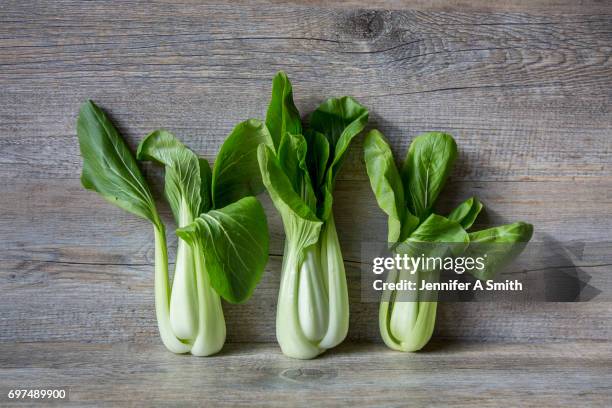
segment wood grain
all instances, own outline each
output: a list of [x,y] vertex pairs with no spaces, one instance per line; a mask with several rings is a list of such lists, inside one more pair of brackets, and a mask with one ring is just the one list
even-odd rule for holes
[[[612,242],[612,125],[610,108],[612,83],[612,11],[606,2],[557,2],[551,12],[542,13],[548,3],[512,1],[505,9],[472,1],[473,8],[418,6],[405,11],[357,10],[350,4],[335,9],[273,4],[201,4],[197,2],[136,2],[97,3],[4,1],[0,9],[0,295],[0,343],[32,341],[158,344],[153,310],[151,229],[148,224],[107,204],[97,195],[82,190],[78,180],[81,166],[74,126],[79,104],[90,97],[106,109],[132,146],[151,130],[161,127],[171,130],[198,153],[212,160],[224,138],[241,119],[264,116],[272,77],[278,69],[285,69],[293,80],[297,105],[305,115],[327,96],[351,94],[371,109],[371,125],[383,130],[400,158],[414,135],[432,129],[454,134],[462,154],[439,206],[445,212],[469,195],[477,194],[489,209],[480,226],[523,220],[535,224],[537,241],[587,242],[593,249],[582,265],[606,274],[612,261],[604,243]],[[436,337],[450,339],[520,342],[610,340],[612,311],[608,302],[549,304],[441,304]],[[337,185],[335,211],[351,285],[351,341],[378,341],[376,305],[359,303],[359,259],[362,240],[385,240],[385,221],[370,192],[358,141],[352,148]],[[247,305],[226,307],[230,342],[274,342],[274,313],[283,236],[280,221],[267,198],[263,196],[272,232],[271,260],[263,282]],[[159,169],[146,167],[147,176],[159,181]],[[384,2],[390,8],[402,8],[397,2]],[[551,402],[553,397],[546,393],[539,401]]]
[[[550,14],[552,9],[557,13],[573,13],[580,14],[587,10],[593,13],[609,13],[612,7],[606,1],[590,0],[573,1],[563,0],[508,0],[500,2],[481,0],[371,0],[367,2],[367,9],[397,10],[442,11],[461,11],[512,12],[528,12],[538,14]],[[308,0],[304,1],[262,0],[242,0],[243,3],[252,4],[257,2],[263,5],[277,4],[275,5],[290,4],[297,6],[304,5],[330,8],[351,9],[357,9],[364,8],[364,2],[357,0]]]
[[[60,406],[256,406],[275,407],[298,406],[405,406],[444,406],[451,402],[453,406],[464,407],[480,406],[495,407],[501,405],[531,407],[554,406],[607,406],[611,404],[612,354],[608,343],[592,342],[574,342],[559,344],[530,345],[485,344],[447,342],[429,344],[426,352],[405,354],[394,352],[381,345],[343,345],[316,360],[304,361],[288,359],[281,354],[276,345],[227,345],[220,356],[213,358],[194,358],[172,355],[159,346],[131,344],[104,345],[64,343],[30,344],[0,344],[1,390],[44,384],[69,388],[69,402],[63,402]],[[0,399],[4,406],[24,407],[24,401],[8,404],[6,399]]]
[[[7,271],[2,270],[3,304],[14,306],[4,309],[0,323],[0,342],[77,341],[100,343],[131,342],[160,344],[155,320],[152,275],[153,265],[123,265],[58,262],[21,262],[4,262]],[[600,301],[581,303],[440,303],[435,336],[439,338],[485,341],[533,342],[571,340],[609,340],[612,336],[612,328],[608,323],[612,317],[608,303]],[[244,305],[223,304],[229,342],[275,342],[275,315],[281,258],[275,255],[270,261],[263,280],[250,300]],[[351,312],[349,340],[363,342],[380,342],[378,327],[378,304],[361,301],[360,268],[351,263],[347,267]],[[584,271],[596,275],[606,275],[609,268],[585,267]],[[604,283],[608,294],[612,291],[612,281]]]

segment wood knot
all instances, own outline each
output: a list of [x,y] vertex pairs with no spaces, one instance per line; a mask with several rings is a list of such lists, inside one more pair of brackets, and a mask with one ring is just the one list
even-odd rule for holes
[[347,25],[350,29],[353,36],[360,39],[370,40],[379,37],[383,32],[385,28],[385,20],[382,12],[374,10],[369,10],[365,11],[359,11],[352,15]]
[[297,382],[305,383],[312,382],[319,382],[322,380],[326,380],[334,378],[337,376],[337,372],[334,370],[325,370],[306,368],[299,368],[297,369],[287,369],[281,372],[280,376],[281,378]]

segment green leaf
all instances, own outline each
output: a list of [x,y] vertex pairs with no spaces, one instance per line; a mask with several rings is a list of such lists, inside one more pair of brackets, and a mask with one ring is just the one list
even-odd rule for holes
[[207,160],[203,158],[199,158],[200,178],[201,183],[200,190],[201,201],[200,208],[198,214],[204,213],[209,211],[213,207],[212,196],[212,171],[210,166]]
[[234,303],[240,303],[246,301],[251,295],[255,287],[260,280],[267,262],[269,238],[265,214],[261,205],[254,197],[246,197],[223,208],[203,214],[188,226],[177,230],[177,235],[191,244],[197,241],[204,254],[205,266],[210,278],[212,286],[218,294],[228,301]]
[[225,141],[221,148],[214,165],[212,179],[212,193],[214,208],[221,208],[246,196],[257,195],[263,190],[257,159],[257,148],[261,143],[272,147],[272,141],[269,131],[263,123],[257,120],[250,119],[237,125]]
[[430,132],[419,136],[414,139],[409,149],[406,160],[401,171],[405,191],[409,192],[408,203],[410,211],[422,221],[431,214],[433,206],[449,175],[457,155],[457,149],[455,141],[450,135],[437,132]]
[[505,225],[474,232],[469,234],[470,240],[470,245],[466,254],[474,258],[479,257],[483,257],[485,266],[482,270],[474,269],[469,272],[475,277],[482,280],[492,279],[501,268],[521,253],[533,235],[533,225],[521,222]]
[[531,238],[533,234],[533,225],[528,223],[520,222],[516,222],[516,223],[495,227],[475,232],[469,234],[471,243],[505,243],[528,242]]
[[[383,135],[377,130],[372,130],[366,135],[364,143],[364,151],[366,167],[372,189],[379,206],[388,216],[388,242],[393,243],[403,240],[418,225],[418,219],[407,211],[403,185],[393,158],[392,152]],[[406,223],[404,237],[402,237],[402,227]]]
[[463,227],[464,229],[468,230],[473,224],[481,211],[483,206],[477,197],[472,197],[465,201],[456,208],[449,214],[448,219],[459,222]]
[[421,223],[415,231],[409,236],[408,241],[415,242],[455,243],[469,243],[470,239],[467,233],[460,224],[442,216],[435,214],[431,214],[425,221]]
[[315,131],[325,135],[329,143],[329,149],[331,153],[332,159],[328,173],[328,182],[332,188],[333,183],[340,168],[347,149],[352,139],[362,131],[368,122],[368,110],[351,97],[346,96],[341,98],[330,98],[320,105],[310,116],[310,127]]
[[317,209],[317,216],[322,220],[328,221],[332,214],[333,204],[333,188],[328,187],[328,184],[324,184],[321,188],[321,194],[322,200]]
[[406,253],[414,255],[425,254],[429,256],[437,256],[442,257],[451,254],[455,255],[463,253],[466,249],[469,243],[469,238],[468,234],[459,223],[450,220],[440,215],[432,214],[419,225],[406,240],[396,246],[395,251],[398,253]]
[[180,227],[192,222],[194,218],[198,215],[201,203],[201,190],[200,165],[197,155],[185,146],[170,132],[163,130],[156,130],[148,135],[138,146],[137,156],[139,160],[149,160],[165,166],[165,187],[164,192],[173,213],[175,220]]
[[327,161],[328,168],[325,173],[325,180],[319,189],[318,196],[323,200],[319,204],[319,217],[323,220],[327,220],[331,214],[332,208],[334,181],[341,166],[348,147],[353,138],[363,130],[368,120],[368,110],[350,97],[345,96],[341,98],[330,98],[320,105],[310,116],[310,126],[312,131],[323,134],[327,139],[329,146],[330,157]]
[[295,135],[285,132],[278,150],[277,159],[285,174],[290,181],[294,190],[311,209],[316,210],[316,199],[307,165],[307,143],[305,139],[302,135]]
[[298,111],[294,104],[291,83],[285,72],[279,71],[273,79],[272,92],[272,97],[268,109],[266,117],[266,125],[270,132],[276,150],[280,144],[283,136],[287,132],[293,134],[302,134],[302,128],[300,116]]
[[325,180],[325,176],[327,169],[329,159],[330,151],[329,143],[324,135],[315,131],[309,130],[305,135],[308,144],[307,155],[307,166],[310,172],[310,176],[315,190],[319,190]]
[[263,182],[279,212],[283,217],[284,213],[280,208],[285,208],[293,213],[300,218],[314,222],[319,222],[319,220],[311,209],[294,189],[291,182],[285,173],[279,161],[270,147],[263,145],[258,148],[258,156]]
[[102,195],[108,201],[132,213],[147,219],[159,227],[162,226],[150,191],[147,183],[142,175],[130,150],[111,122],[100,108],[90,101],[84,103],[81,107],[77,121],[77,132],[81,154],[83,158],[83,168],[81,178],[82,185],[87,189],[95,191]]

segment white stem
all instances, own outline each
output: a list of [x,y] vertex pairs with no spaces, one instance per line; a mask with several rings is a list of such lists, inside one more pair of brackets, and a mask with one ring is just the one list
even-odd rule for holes
[[175,353],[185,353],[189,351],[191,346],[180,341],[174,334],[171,328],[169,317],[169,302],[170,296],[168,274],[168,262],[166,240],[165,233],[162,227],[154,226],[155,244],[155,304],[158,327],[162,341],[168,350]]
[[329,314],[327,331],[324,337],[320,342],[319,347],[327,349],[334,347],[343,341],[348,333],[349,321],[349,302],[346,276],[344,264],[339,241],[336,230],[334,218],[332,213],[327,222],[323,227],[321,234],[321,260],[322,268],[328,294]]
[[205,267],[204,259],[200,245],[195,245],[193,250],[196,268],[196,282],[198,297],[198,304],[199,308],[198,313],[199,318],[198,329],[198,333],[191,350],[192,354],[198,356],[206,356],[214,354],[221,350],[224,344],[226,336],[226,327],[220,297],[210,284],[210,280]]
[[[175,269],[172,284],[172,292],[170,300],[170,321],[174,334],[179,338],[192,343],[198,332],[198,297],[196,287],[195,265],[193,251],[189,244],[183,240],[179,238],[176,257]],[[193,216],[186,200],[183,198],[178,216],[177,223],[179,228],[187,226],[193,222]]]
[[[386,301],[381,301],[379,316],[379,326],[384,342],[392,349],[403,351],[418,351],[426,345],[432,336],[435,325],[437,306],[437,302],[427,301],[408,301],[399,294],[395,293]],[[412,274],[405,270],[398,272],[394,270],[389,274],[388,282],[396,282],[400,280],[410,280],[420,285],[422,270]],[[409,294],[418,300],[418,291],[417,294]]]
[[318,343],[323,337],[327,331],[329,315],[329,311],[327,293],[325,289],[322,274],[320,260],[317,246],[314,245],[305,250],[305,258],[301,266],[299,274],[298,293],[298,313],[300,325],[305,336],[309,341]]
[[[390,328],[391,335],[401,342],[409,339],[413,332],[413,328],[417,321],[419,310],[419,303],[415,291],[407,294],[396,292],[391,309]],[[399,272],[398,282],[404,280],[413,282],[417,285],[419,284],[418,271],[412,275],[407,269],[401,269]],[[412,302],[407,300],[412,294],[414,298]]]
[[183,240],[179,238],[176,259],[175,270],[172,285],[172,294],[170,300],[170,321],[174,334],[179,338],[193,341],[197,334],[198,330],[198,310],[197,312],[198,298],[196,287],[195,266],[193,252],[190,246]]
[[299,259],[299,249],[291,246],[287,241],[285,247],[277,307],[276,330],[277,340],[283,353],[289,357],[301,359],[310,359],[315,357],[323,351],[307,339],[302,330],[299,319],[298,312],[298,307]]

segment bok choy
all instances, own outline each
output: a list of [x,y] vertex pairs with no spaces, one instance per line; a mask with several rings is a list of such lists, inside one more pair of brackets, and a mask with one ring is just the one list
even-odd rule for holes
[[174,277],[171,291],[168,273],[168,260],[165,227],[160,218],[149,188],[130,150],[106,115],[92,101],[82,104],[77,123],[77,131],[83,163],[82,183],[85,188],[95,191],[114,204],[132,213],[147,219],[153,224],[155,240],[155,299],[157,320],[161,338],[165,346],[174,353],[188,353],[200,356],[216,353],[224,344],[226,332],[220,297],[236,304],[247,300],[260,279],[268,258],[268,232],[266,218],[260,203],[252,196],[264,189],[258,174],[257,148],[260,144],[272,146],[271,138],[264,124],[253,119],[238,125],[224,143],[212,170],[206,160],[199,158],[170,133],[162,130],[153,132],[143,140],[138,149],[139,159],[154,161],[165,166],[165,195],[177,224],[179,239]]
[[279,72],[273,80],[272,96],[265,121],[273,141],[273,146],[259,146],[258,155],[263,182],[282,219],[286,236],[276,319],[276,335],[283,353],[291,357],[303,359],[312,358],[341,342],[347,335],[349,313],[348,296],[344,265],[332,212],[332,194],[335,180],[351,140],[362,131],[368,120],[368,111],[351,97],[328,99],[311,114],[308,129],[304,128],[293,100],[292,86],[285,73]]
[[[529,241],[533,231],[532,225],[521,222],[468,233],[484,205],[475,197],[470,198],[455,209],[446,217],[433,213],[433,207],[450,173],[457,154],[457,145],[450,135],[436,132],[423,134],[413,140],[401,170],[397,168],[390,148],[382,134],[374,129],[367,134],[364,144],[366,166],[372,189],[379,206],[388,216],[388,241],[394,251],[402,251],[412,256],[420,256],[425,248],[450,250],[467,252],[476,243],[498,244],[498,253],[492,253],[482,271],[474,270],[473,275],[479,279],[490,279],[504,260],[520,252],[521,245]],[[425,301],[400,301],[397,293],[390,293],[380,301],[379,326],[383,341],[392,349],[404,351],[416,351],[425,346],[432,336],[436,317],[437,303],[429,298]],[[403,280],[423,280],[430,271],[418,270],[413,274],[404,270],[394,270],[387,278],[388,283]]]

